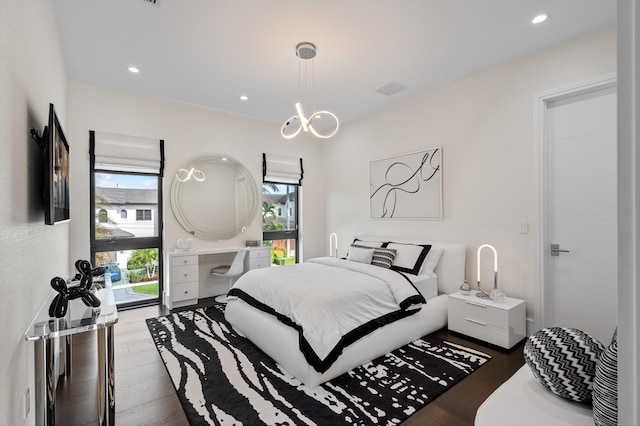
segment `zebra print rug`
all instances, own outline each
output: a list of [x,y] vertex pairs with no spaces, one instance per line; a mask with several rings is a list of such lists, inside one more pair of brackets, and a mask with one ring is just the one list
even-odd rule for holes
[[264,425],[332,425],[343,424],[366,425],[397,425],[492,358],[486,354],[429,336],[420,339],[315,388],[309,388],[279,368],[277,364],[246,339],[236,334],[224,318],[224,306],[214,306],[146,320],[150,332],[172,380],[190,425],[222,425],[227,424]]

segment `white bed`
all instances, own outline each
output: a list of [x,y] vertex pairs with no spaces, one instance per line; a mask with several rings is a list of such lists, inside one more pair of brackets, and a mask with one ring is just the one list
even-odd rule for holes
[[[299,335],[297,330],[280,322],[276,317],[253,307],[239,298],[230,300],[225,310],[225,317],[238,333],[246,337],[279,364],[282,369],[308,386],[316,386],[420,337],[446,326],[447,322],[447,294],[457,291],[464,279],[465,249],[463,244],[412,240],[363,235],[356,238],[366,241],[391,241],[407,244],[431,244],[432,250],[439,249],[443,251],[434,272],[424,271],[411,279],[417,288],[426,294],[427,303],[417,313],[386,325],[368,334],[345,348],[335,362],[322,374],[309,365],[299,348]],[[437,278],[437,295],[433,284]]]

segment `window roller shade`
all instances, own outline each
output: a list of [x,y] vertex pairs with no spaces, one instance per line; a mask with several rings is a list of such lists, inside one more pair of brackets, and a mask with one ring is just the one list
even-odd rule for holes
[[300,185],[303,177],[303,173],[302,158],[297,158],[267,154],[263,154],[263,182],[270,183],[296,185]]
[[164,153],[162,140],[114,134],[102,132],[92,132],[93,137],[92,150],[91,154],[94,164],[96,170],[155,174],[162,175],[164,166]]

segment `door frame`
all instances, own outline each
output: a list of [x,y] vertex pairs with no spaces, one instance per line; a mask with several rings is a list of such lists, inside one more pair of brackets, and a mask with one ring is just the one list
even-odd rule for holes
[[534,222],[538,225],[533,237],[533,281],[534,286],[533,301],[533,318],[528,320],[528,334],[547,326],[547,314],[545,282],[548,282],[549,271],[550,267],[546,258],[546,249],[549,245],[547,222],[547,202],[548,186],[547,177],[548,173],[547,164],[548,151],[547,143],[548,118],[547,113],[549,103],[559,100],[592,92],[616,86],[616,73],[612,72],[597,77],[541,92],[535,93],[533,97],[533,150],[534,198],[533,202]]

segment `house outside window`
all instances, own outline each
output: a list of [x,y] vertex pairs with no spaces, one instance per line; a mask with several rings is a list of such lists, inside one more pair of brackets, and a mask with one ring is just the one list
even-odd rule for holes
[[123,210],[121,210],[120,214],[120,218],[123,219],[127,219],[127,212],[124,208]]

